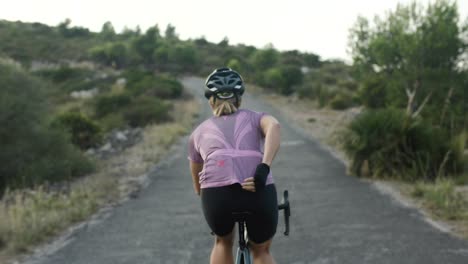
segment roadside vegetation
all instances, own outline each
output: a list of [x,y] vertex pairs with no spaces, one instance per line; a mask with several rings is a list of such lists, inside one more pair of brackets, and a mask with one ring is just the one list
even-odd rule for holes
[[363,113],[351,122],[343,135],[343,148],[350,158],[350,170],[354,175],[386,179],[397,179],[414,184],[412,196],[422,201],[423,206],[440,219],[465,221],[465,231],[468,210],[466,197],[457,191],[466,190],[461,186],[466,185],[467,158],[466,153],[468,117],[466,111],[468,104],[467,95],[468,67],[466,56],[468,49],[468,19],[459,18],[456,2],[448,1],[437,1],[425,7],[416,3],[406,5],[398,5],[396,9],[384,17],[377,17],[372,24],[368,19],[360,17],[351,30],[350,45],[354,62],[353,70],[356,81],[360,83],[357,93],[364,108]]
[[388,181],[394,186],[404,186],[400,190],[438,220],[450,221],[463,236],[468,237],[468,226],[466,221],[468,196],[467,183],[468,156],[467,149],[468,99],[467,95],[468,71],[467,57],[468,45],[468,19],[459,17],[456,1],[437,1],[426,6],[416,3],[400,5],[383,17],[376,17],[373,21],[360,16],[350,31],[349,45],[353,59],[353,65],[336,62],[321,62],[320,67],[310,69],[304,74],[302,83],[290,97],[268,96],[276,105],[290,105],[290,109],[280,109],[298,122],[313,136],[337,149],[337,155],[348,161],[348,173],[362,178]]
[[[426,6],[418,4],[400,5],[393,11],[371,23],[367,18],[360,17],[350,31],[350,48],[353,59],[352,65],[339,60],[322,60],[319,55],[295,50],[279,51],[272,45],[258,48],[244,44],[231,45],[227,37],[218,43],[212,43],[203,38],[183,40],[178,37],[175,27],[168,25],[162,33],[157,24],[144,31],[138,28],[116,32],[109,21],[104,24],[100,32],[92,32],[85,28],[71,26],[71,20],[66,20],[54,27],[36,23],[0,21],[0,39],[9,39],[0,43],[0,187],[0,252],[11,254],[26,252],[33,246],[62,231],[72,223],[85,219],[101,207],[129,192],[140,178],[191,125],[196,107],[184,90],[177,78],[187,74],[205,76],[217,67],[228,66],[240,72],[250,85],[261,87],[264,94],[274,95],[299,109],[294,115],[302,118],[301,114],[310,110],[326,115],[304,117],[301,122],[311,130],[320,126],[333,137],[332,144],[345,152],[350,163],[349,173],[361,177],[402,181],[412,187],[411,193],[436,215],[444,219],[466,220],[466,197],[461,189],[467,184],[467,78],[468,19],[462,21],[458,14],[456,2],[440,0]],[[107,136],[115,131],[140,128],[144,131],[140,142],[109,158],[96,157],[90,154],[108,145]],[[341,122],[336,127],[330,120]]]

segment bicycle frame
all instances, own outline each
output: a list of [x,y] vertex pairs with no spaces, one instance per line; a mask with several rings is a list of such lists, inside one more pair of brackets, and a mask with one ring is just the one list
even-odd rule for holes
[[251,213],[245,212],[241,212],[237,213],[233,213],[234,218],[235,218],[238,225],[239,237],[239,246],[236,253],[236,259],[235,263],[238,264],[251,264],[252,262],[250,252],[248,246],[248,240],[245,222],[247,217]]
[[250,264],[251,262],[251,257],[250,252],[248,247],[248,243],[246,235],[245,227],[245,223],[244,221],[240,221],[238,222],[239,228],[239,246],[237,250],[236,257],[236,262],[234,263],[241,264]]
[[[235,264],[253,264],[248,246],[248,239],[246,227],[245,223],[247,217],[251,214],[248,212],[234,212],[233,217],[238,224],[239,238],[239,246],[236,253],[236,257]],[[284,235],[289,236],[289,218],[291,214],[290,210],[289,195],[288,191],[286,189],[283,194],[283,203],[278,205],[278,210],[284,210],[285,228]]]

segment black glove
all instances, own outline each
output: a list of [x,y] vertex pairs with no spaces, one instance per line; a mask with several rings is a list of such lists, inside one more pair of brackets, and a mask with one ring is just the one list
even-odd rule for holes
[[260,190],[264,188],[267,180],[267,177],[270,171],[270,167],[266,164],[264,163],[260,163],[256,168],[256,170],[254,176],[254,181],[256,190]]

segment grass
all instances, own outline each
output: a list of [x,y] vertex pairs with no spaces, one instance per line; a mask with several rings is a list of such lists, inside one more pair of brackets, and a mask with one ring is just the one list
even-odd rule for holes
[[58,234],[67,227],[86,218],[95,212],[103,204],[116,197],[116,181],[109,177],[103,174],[94,174],[82,180],[72,183],[68,191],[49,191],[45,186],[40,186],[32,190],[23,190],[8,192],[5,194],[0,204],[0,237],[2,252],[0,255],[12,255],[29,251],[31,247],[45,241],[50,237]]
[[433,214],[442,219],[447,220],[468,220],[468,202],[461,193],[456,191],[456,185],[453,179],[437,179],[434,183],[418,182],[413,186],[412,196],[421,200],[424,206],[428,208]]
[[175,122],[149,126],[144,128],[142,141],[114,157],[99,163],[97,172],[80,179],[70,184],[66,191],[50,191],[46,186],[40,186],[32,190],[22,190],[6,193],[0,202],[0,263],[5,263],[21,254],[30,252],[33,247],[50,239],[59,234],[73,224],[86,219],[96,212],[101,207],[107,204],[116,202],[130,192],[135,186],[131,180],[145,173],[166,154],[170,146],[182,135],[188,132],[192,125],[198,111],[198,104],[193,100],[176,100],[171,114]]

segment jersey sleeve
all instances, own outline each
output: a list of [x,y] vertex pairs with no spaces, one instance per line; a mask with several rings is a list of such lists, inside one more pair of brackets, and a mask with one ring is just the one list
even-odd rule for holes
[[262,112],[254,112],[253,117],[253,121],[255,126],[258,127],[259,130],[261,130],[261,125],[260,123],[263,116],[267,115],[266,113]]
[[188,159],[193,162],[196,163],[202,163],[204,162],[195,144],[195,133],[192,133],[192,134],[189,139],[188,148]]

